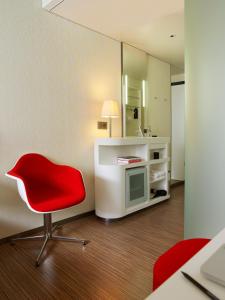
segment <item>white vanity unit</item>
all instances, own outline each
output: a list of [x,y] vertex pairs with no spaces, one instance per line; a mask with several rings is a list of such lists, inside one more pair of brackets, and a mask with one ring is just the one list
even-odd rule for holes
[[[160,202],[170,198],[168,166],[170,159],[168,156],[168,150],[170,142],[170,138],[166,137],[125,137],[123,138],[100,138],[96,140],[95,145],[95,203],[96,215],[105,219],[111,219],[120,218],[131,213]],[[140,157],[143,161],[136,163],[132,163],[120,166],[117,162],[117,158],[122,156],[135,156]],[[161,191],[165,195],[156,194],[151,192]]]

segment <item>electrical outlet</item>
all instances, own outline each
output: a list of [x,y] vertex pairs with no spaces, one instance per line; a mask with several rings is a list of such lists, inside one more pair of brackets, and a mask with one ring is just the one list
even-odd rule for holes
[[97,123],[97,127],[98,129],[102,129],[106,130],[107,128],[107,122],[102,121],[98,121]]

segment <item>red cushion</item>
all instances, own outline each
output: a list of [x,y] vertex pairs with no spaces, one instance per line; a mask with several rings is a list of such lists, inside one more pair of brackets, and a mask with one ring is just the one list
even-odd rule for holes
[[53,163],[43,156],[39,154],[31,153],[22,156],[18,161],[13,169],[6,174],[8,174],[22,180],[24,184],[29,204],[31,208],[38,212],[49,212],[64,209],[80,203],[85,199],[85,189],[81,173],[77,170],[69,166],[59,165]]
[[202,248],[210,241],[209,239],[199,238],[191,239],[180,241],[158,258],[154,266],[153,273],[153,291],[157,288],[165,281],[183,265]]

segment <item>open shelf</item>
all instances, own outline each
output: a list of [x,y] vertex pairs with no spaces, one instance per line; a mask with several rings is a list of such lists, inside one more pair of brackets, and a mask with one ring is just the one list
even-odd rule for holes
[[98,151],[97,156],[98,154],[98,160],[100,165],[118,165],[117,162],[117,158],[123,156],[135,156],[142,159],[145,162],[148,158],[147,152],[148,150],[147,145],[143,144],[137,144],[135,145],[108,145],[110,146],[104,145],[99,145],[98,147]]
[[150,184],[152,184],[158,182],[162,180],[165,180],[166,178],[165,174],[164,176],[157,178],[154,180],[150,180]]
[[151,145],[149,152],[149,156],[150,160],[163,159],[167,158],[168,156],[168,151],[167,146],[166,148],[164,144],[154,144],[156,145]]
[[126,164],[116,164],[116,165],[125,169],[138,167],[145,166],[149,164],[147,161],[143,161],[141,162]]
[[[171,196],[169,194],[165,196],[161,196],[153,198],[150,199],[151,202],[154,202],[157,203],[167,199]],[[151,203],[153,204],[155,203]]]
[[163,158],[161,159],[154,159],[150,160],[150,165],[159,164],[169,162],[169,158]]

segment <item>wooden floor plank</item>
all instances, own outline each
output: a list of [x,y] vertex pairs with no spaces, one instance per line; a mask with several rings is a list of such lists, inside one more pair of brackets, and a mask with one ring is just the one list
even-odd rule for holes
[[73,236],[84,237],[92,241],[84,248],[78,244],[59,242],[50,242],[48,248],[45,261],[39,268],[34,268],[34,260],[40,248],[40,242],[19,242],[14,246],[4,244],[0,246],[0,299],[20,300],[27,299],[61,299],[126,300],[144,299],[151,291],[152,285],[152,268],[157,257],[179,240],[183,239],[183,185],[172,187],[170,200],[132,215],[121,220],[106,224],[94,216],[88,216],[65,225],[57,233]]

